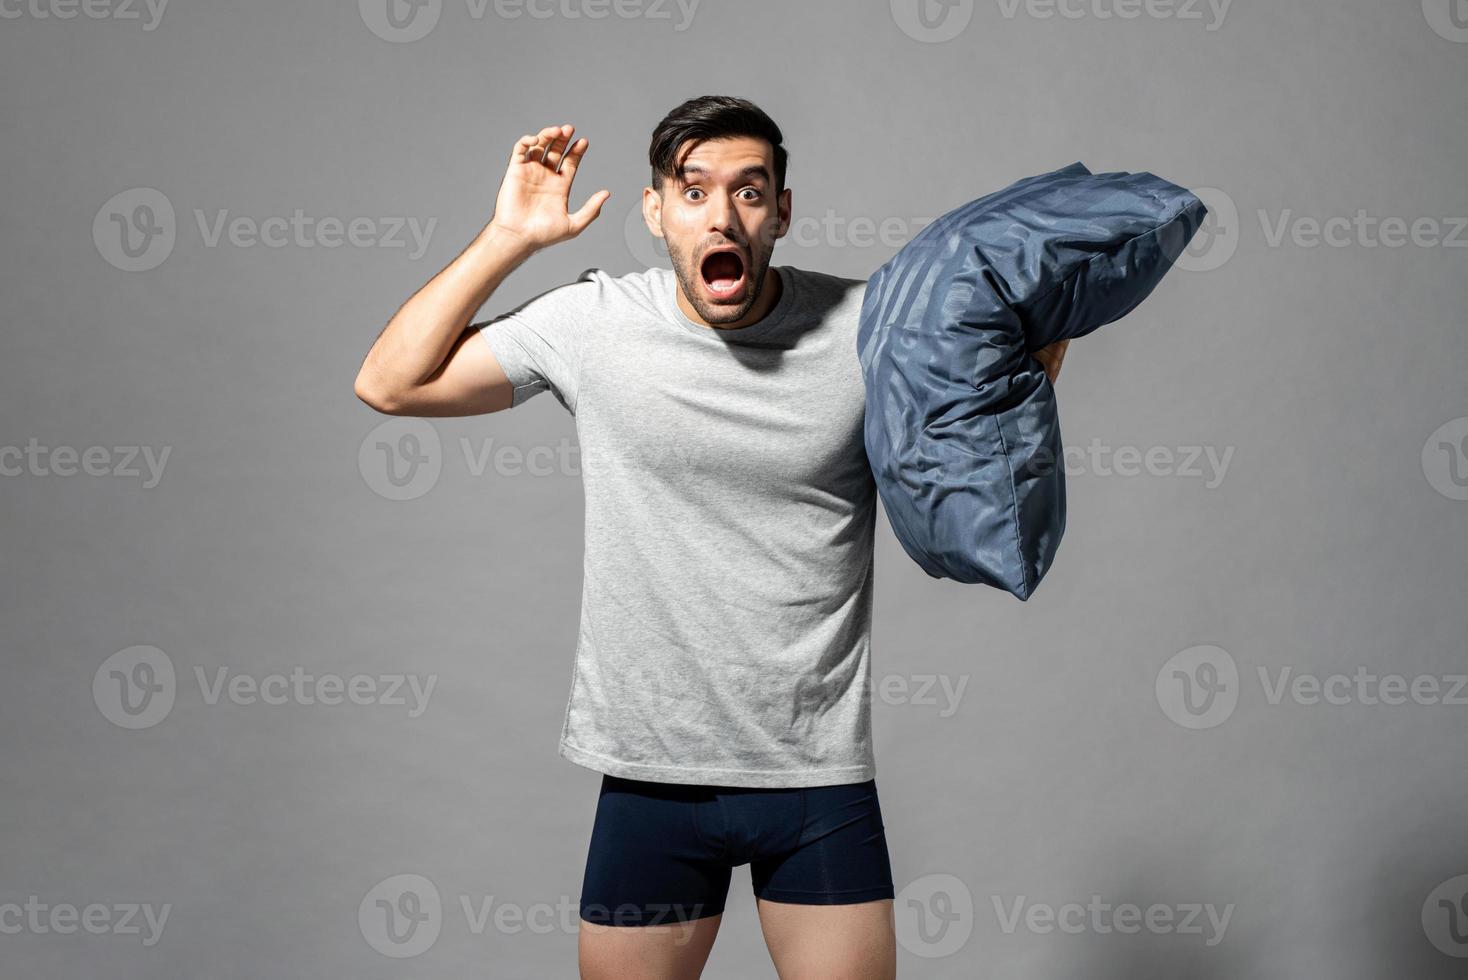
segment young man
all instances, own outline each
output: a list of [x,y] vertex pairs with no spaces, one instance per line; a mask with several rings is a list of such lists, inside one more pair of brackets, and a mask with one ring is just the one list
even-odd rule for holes
[[[569,188],[589,145],[570,125],[549,127],[517,141],[489,223],[473,244],[399,309],[369,352],[356,383],[357,395],[380,412],[416,416],[460,416],[501,411],[547,389],[576,417],[586,502],[586,539],[580,633],[559,754],[604,774],[581,893],[580,967],[583,979],[680,980],[699,977],[718,929],[733,866],[749,862],[762,930],[781,980],[881,980],[895,976],[894,887],[874,779],[869,706],[873,539],[876,492],[863,444],[864,387],[855,342],[864,282],[769,263],[775,242],[788,228],[792,208],[781,129],[745,99],[706,96],[680,104],[658,124],[651,141],[652,186],[643,189],[642,213],[650,233],[665,240],[673,267],[613,277],[595,269],[487,322],[469,323],[510,272],[536,251],[577,236],[597,217],[610,194],[602,189],[570,213]],[[1061,350],[1044,352],[1047,371],[1058,371]]]

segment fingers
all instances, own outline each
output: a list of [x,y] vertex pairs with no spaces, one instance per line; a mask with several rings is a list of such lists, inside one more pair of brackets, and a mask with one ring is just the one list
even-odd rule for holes
[[548,140],[548,134],[552,130],[542,130],[540,134],[525,134],[516,143],[511,156],[512,162],[526,162],[534,158],[537,154],[539,146]]
[[[584,153],[586,140],[573,140],[574,126],[565,125],[552,134],[546,146],[542,148],[540,154],[541,162],[559,174],[563,172],[564,165],[570,161],[574,152]],[[570,171],[574,174],[574,162]],[[575,158],[579,162],[579,155]]]
[[594,194],[574,213],[569,216],[573,234],[579,235],[600,214],[602,207],[610,196],[610,190],[602,189]]
[[574,126],[564,123],[563,125],[543,128],[538,134],[525,134],[516,144],[511,157],[511,163],[539,162],[561,174],[568,164],[574,173],[574,166],[584,154],[588,143],[585,139],[573,140]]
[[537,160],[545,151],[552,141],[560,136],[563,130],[570,130],[570,126],[557,126],[543,128],[538,134],[525,134],[518,140],[512,153],[512,162],[526,162],[530,160]]
[[570,139],[574,129],[571,125],[566,124],[558,127],[549,127],[541,131],[540,135],[541,139],[537,146],[541,163],[554,168],[560,159],[559,152],[553,160],[550,155],[556,151],[557,145]]
[[569,143],[564,153],[555,163],[557,172],[565,173],[569,177],[574,176],[580,162],[584,156],[589,145],[589,141],[583,137]]

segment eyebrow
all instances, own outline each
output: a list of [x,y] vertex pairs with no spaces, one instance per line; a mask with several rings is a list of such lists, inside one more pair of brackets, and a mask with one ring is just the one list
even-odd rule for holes
[[[771,179],[768,169],[761,164],[744,167],[734,177],[741,179],[749,177],[758,177],[769,183]],[[677,175],[682,182],[687,183],[687,175],[692,174],[707,176],[711,174],[710,170],[698,164],[691,164],[677,168]]]

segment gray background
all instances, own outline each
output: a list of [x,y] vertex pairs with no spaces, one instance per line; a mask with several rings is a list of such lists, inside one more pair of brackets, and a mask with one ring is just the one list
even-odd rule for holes
[[[0,445],[170,449],[161,480],[14,467],[2,478],[4,673],[0,715],[0,903],[171,905],[160,940],[25,928],[0,935],[0,973],[7,977],[237,978],[574,976],[574,915],[476,930],[459,899],[528,911],[576,900],[599,777],[555,756],[577,630],[582,504],[572,418],[549,396],[502,415],[387,430],[350,390],[361,357],[389,315],[488,221],[510,144],[523,132],[570,121],[592,141],[572,202],[610,187],[605,213],[581,238],[533,258],[486,307],[486,316],[593,266],[628,273],[657,258],[629,215],[646,181],[646,142],[656,120],[685,97],[716,91],[755,99],[784,127],[800,242],[781,243],[775,262],[865,278],[897,248],[863,233],[861,219],[905,230],[1021,176],[1082,160],[1093,169],[1151,170],[1224,201],[1188,261],[1130,318],[1072,346],[1059,387],[1067,445],[1233,452],[1221,482],[1176,466],[1129,477],[1082,459],[1070,481],[1070,525],[1057,564],[1032,601],[926,577],[880,522],[874,642],[878,771],[898,887],[904,977],[1450,977],[1468,973],[1439,899],[1461,899],[1468,862],[1467,705],[1272,702],[1258,671],[1440,678],[1468,671],[1464,472],[1467,252],[1439,243],[1377,248],[1354,230],[1340,247],[1270,237],[1282,218],[1468,216],[1468,46],[1443,1],[1237,0],[1220,25],[1206,6],[1107,19],[1117,0],[1076,0],[1073,17],[981,0],[947,9],[948,40],[925,40],[910,2],[721,2],[603,7],[590,0],[483,11],[449,0],[420,40],[387,40],[378,5],[177,3],[160,20],[78,16],[40,0],[0,20],[4,350],[0,362]],[[194,672],[437,675],[426,711],[387,704],[208,703]],[[436,220],[428,247],[209,244],[196,218],[291,216]],[[1222,942],[1205,932],[1006,929],[996,909],[1089,902],[1234,907]],[[437,942],[411,959],[379,954],[356,913],[381,882],[406,873],[431,880],[444,903]],[[108,720],[106,659],[137,645],[157,647],[177,672],[172,711],[136,731]],[[175,210],[173,249],[150,270],[125,271],[112,216],[147,218],[122,191],[154,188]],[[1179,712],[1177,662],[1200,644],[1222,648],[1239,672],[1204,729]],[[743,870],[706,976],[771,976]],[[413,499],[397,500],[376,454],[408,432],[440,441]],[[506,461],[475,474],[463,444],[572,453],[539,476]]]

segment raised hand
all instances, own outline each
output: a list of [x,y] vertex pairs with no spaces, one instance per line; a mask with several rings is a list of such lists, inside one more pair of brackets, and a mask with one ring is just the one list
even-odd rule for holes
[[572,181],[589,144],[586,138],[574,139],[574,126],[567,124],[543,129],[538,134],[522,136],[512,151],[507,170],[499,191],[491,227],[524,243],[528,248],[539,249],[577,236],[597,217],[611,192],[605,189],[597,191],[574,213],[569,211],[569,194]]

